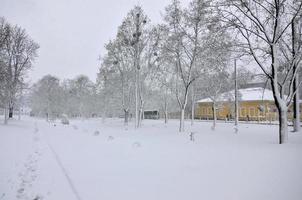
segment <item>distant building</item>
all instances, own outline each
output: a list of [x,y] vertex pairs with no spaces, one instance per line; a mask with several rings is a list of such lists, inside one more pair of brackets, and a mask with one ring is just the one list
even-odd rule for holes
[[143,118],[146,119],[159,119],[160,117],[159,111],[157,110],[146,110],[145,109]]
[[[250,121],[273,121],[278,120],[278,111],[275,105],[272,91],[261,87],[257,87],[253,88],[238,89],[239,112],[239,120]],[[220,95],[216,101],[217,119],[229,120],[234,119],[234,90],[229,92],[223,93]],[[200,119],[213,119],[213,101],[209,98],[205,98],[197,101],[197,109],[195,113],[195,118]],[[288,117],[292,120],[292,109],[289,109]]]

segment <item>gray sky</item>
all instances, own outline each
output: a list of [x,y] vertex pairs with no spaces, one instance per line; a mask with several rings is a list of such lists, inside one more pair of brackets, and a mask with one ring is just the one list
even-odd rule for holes
[[33,69],[29,74],[29,79],[34,82],[41,78],[43,75],[52,74],[60,78],[72,78],[79,74],[84,74],[90,77],[94,82],[98,69],[98,56],[105,53],[104,49],[104,45],[110,39],[114,38],[118,27],[129,10],[139,3],[143,8],[153,24],[161,21],[161,13],[166,5],[169,4],[170,0],[143,0],[139,1],[135,0],[0,0],[0,16],[4,16],[10,23],[17,24],[26,29],[28,33],[34,40],[40,44],[39,55],[34,65]]

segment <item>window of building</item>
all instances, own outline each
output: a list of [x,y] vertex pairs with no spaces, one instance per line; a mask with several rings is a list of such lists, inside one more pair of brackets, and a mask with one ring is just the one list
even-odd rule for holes
[[211,113],[212,115],[212,110],[209,106],[208,111],[209,116]]
[[249,109],[249,115],[252,117],[256,116],[255,115],[255,109],[256,108],[252,107]]
[[242,117],[246,117],[246,109],[245,108],[241,108],[240,111],[241,118]]

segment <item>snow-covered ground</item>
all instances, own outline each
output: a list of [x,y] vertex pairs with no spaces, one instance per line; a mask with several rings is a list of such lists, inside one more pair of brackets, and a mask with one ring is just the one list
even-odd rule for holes
[[[290,144],[277,145],[278,137],[277,126],[245,124],[240,125],[238,134],[234,134],[232,124],[218,123],[216,131],[211,131],[211,122],[196,122],[192,129],[187,121],[185,133],[178,133],[178,120],[171,120],[166,127],[162,121],[150,120],[144,120],[142,129],[134,130],[131,123],[127,131],[123,126],[122,119],[109,119],[103,124],[99,119],[80,121],[71,121],[71,125],[65,126],[58,123],[54,126],[42,120],[31,118],[25,118],[21,121],[15,120],[9,122],[8,126],[0,125],[0,200],[24,199],[29,200],[130,200],[201,200],[302,200],[302,133],[290,133]],[[195,142],[190,141],[190,132],[195,132]]]

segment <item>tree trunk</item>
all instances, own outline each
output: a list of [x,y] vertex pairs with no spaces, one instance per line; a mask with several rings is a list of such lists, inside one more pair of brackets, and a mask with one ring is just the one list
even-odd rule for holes
[[237,132],[238,130],[238,89],[237,74],[237,69],[236,60],[235,58],[234,65],[235,81],[235,109],[234,116],[235,114],[234,118],[235,116],[234,122],[235,120],[235,128]]
[[212,106],[213,112],[213,123],[212,130],[215,130],[216,126],[217,115],[216,112],[216,105],[214,101],[213,103],[213,108]]
[[124,109],[124,125],[127,126],[128,126],[129,116],[129,110],[128,109]]
[[140,98],[139,108],[139,112],[138,115],[139,113],[138,123],[138,127],[141,127],[142,121],[144,118],[144,111],[143,113],[144,109],[144,102],[141,95],[140,91],[139,90],[140,96],[139,94]]
[[295,78],[294,83],[294,91],[296,91],[296,93],[293,100],[294,101],[293,104],[293,126],[294,130],[292,131],[297,132],[299,132],[300,128],[300,114],[299,91],[299,85],[298,74]]
[[[288,106],[286,105],[286,101],[282,98],[284,98],[284,92],[283,88],[280,89],[278,82],[277,70],[279,66],[279,62],[277,58],[276,58],[278,54],[277,50],[276,43],[271,44],[272,62],[272,76],[270,79],[275,103],[277,107],[279,115],[279,144],[287,143],[288,139],[288,133],[287,116]],[[277,26],[276,30],[280,29]]]
[[279,106],[278,108],[279,114],[279,144],[283,144],[288,142],[288,132],[287,115],[287,108],[283,108]]
[[195,99],[194,88],[192,85],[192,98],[191,113],[191,126],[195,125],[194,124],[194,120],[195,110]]
[[138,108],[138,79],[137,81],[138,77],[137,72],[138,71],[136,68],[135,74],[136,74],[135,89],[135,128],[138,128],[139,115],[138,111],[139,113]]
[[179,132],[184,132],[184,118],[185,112],[184,108],[181,109],[180,118],[180,123]]
[[195,115],[194,111],[195,107],[194,108],[194,103],[192,103],[192,107],[191,110],[192,108],[191,113],[191,126],[195,125],[194,124],[194,115]]
[[167,124],[168,122],[168,110],[167,95],[167,88],[165,89],[164,102],[164,123]]
[[9,118],[13,118],[13,106],[9,106]]
[[18,120],[21,120],[21,106],[19,106],[18,113]]
[[139,112],[138,125],[138,127],[141,127],[141,123],[143,118],[143,111],[142,107],[140,107]]
[[[299,132],[300,128],[300,115],[299,96],[299,74],[297,73],[294,78],[293,88],[293,92],[296,92],[294,96],[293,103],[293,131],[295,132]],[[295,57],[297,52],[296,53],[297,47],[297,39],[298,37],[297,32],[298,18],[294,19],[293,19],[291,24],[292,32],[292,53],[293,57]],[[298,70],[297,68],[298,68],[297,64],[294,64],[293,70],[294,72]]]
[[102,123],[105,123],[106,119],[106,110],[107,109],[103,110],[102,117]]
[[4,111],[4,124],[6,125],[8,122],[8,110],[7,106],[5,106]]
[[168,122],[168,112],[166,107],[164,113],[164,119],[165,117],[164,121],[165,119],[165,124],[169,123]]

